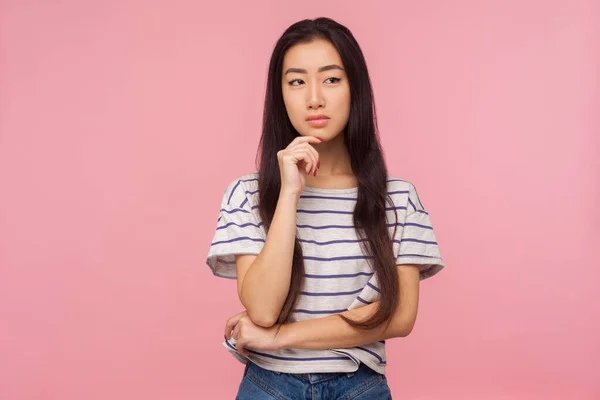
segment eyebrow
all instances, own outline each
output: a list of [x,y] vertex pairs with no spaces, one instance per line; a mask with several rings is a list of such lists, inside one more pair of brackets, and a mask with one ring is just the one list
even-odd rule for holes
[[[330,64],[332,65],[327,65],[319,68],[317,72],[321,72],[336,69],[343,71],[345,70],[339,65],[335,64]],[[290,68],[286,70],[285,74],[292,73],[307,73],[307,70],[299,68]]]

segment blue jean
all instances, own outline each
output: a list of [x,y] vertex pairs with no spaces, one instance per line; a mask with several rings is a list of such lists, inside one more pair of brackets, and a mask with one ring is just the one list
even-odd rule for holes
[[320,373],[300,374],[280,373],[264,369],[249,361],[245,368],[243,378],[240,384],[236,400],[335,400],[387,400],[392,398],[385,375],[379,374],[362,363],[358,370],[352,373]]

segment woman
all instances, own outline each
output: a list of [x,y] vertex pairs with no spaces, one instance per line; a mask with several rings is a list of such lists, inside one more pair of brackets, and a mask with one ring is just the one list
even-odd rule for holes
[[411,183],[388,175],[377,135],[373,96],[365,59],[350,30],[330,19],[298,21],[286,30],[275,46],[269,68],[260,151],[259,171],[235,179],[224,193],[216,232],[206,260],[216,276],[237,279],[238,295],[245,310],[226,321],[224,346],[246,366],[237,399],[309,398],[318,399],[391,399],[385,375],[385,339],[407,336],[413,328],[417,312],[419,281],[440,271],[444,267],[429,217]]

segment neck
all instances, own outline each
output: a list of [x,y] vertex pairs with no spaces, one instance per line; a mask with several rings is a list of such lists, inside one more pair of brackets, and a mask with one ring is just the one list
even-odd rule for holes
[[353,175],[349,154],[344,142],[344,135],[341,133],[331,140],[313,146],[319,152],[320,167],[316,177],[323,176],[321,177],[339,175]]
[[335,188],[341,188],[354,187],[357,185],[351,166],[350,156],[344,142],[343,132],[331,140],[318,144],[313,145],[319,154],[320,168],[318,169],[317,176],[309,175],[307,178],[307,186],[312,187]]

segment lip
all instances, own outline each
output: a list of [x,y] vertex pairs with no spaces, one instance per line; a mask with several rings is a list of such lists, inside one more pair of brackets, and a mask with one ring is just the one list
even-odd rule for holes
[[314,120],[309,120],[308,123],[311,127],[317,127],[315,128],[327,126],[328,120],[329,119],[316,119]]
[[329,119],[330,118],[324,115],[313,115],[315,116],[310,116],[306,119],[308,123],[311,127],[323,127],[327,125]]
[[325,119],[329,119],[330,118],[324,115],[312,115],[314,116],[310,116],[305,120],[310,121]]

